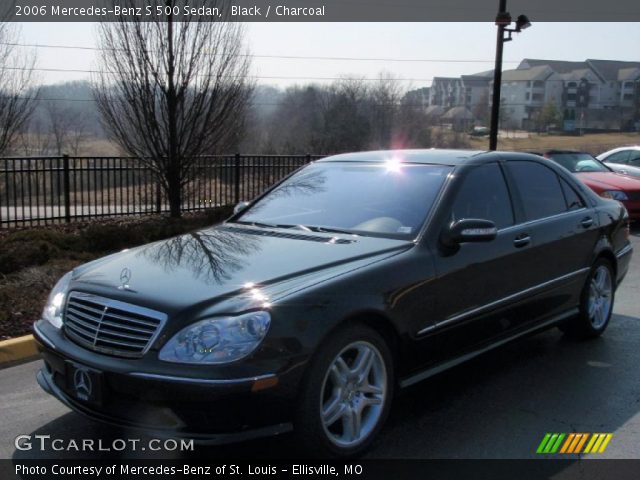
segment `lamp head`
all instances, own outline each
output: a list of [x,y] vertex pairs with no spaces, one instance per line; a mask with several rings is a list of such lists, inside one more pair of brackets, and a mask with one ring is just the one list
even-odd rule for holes
[[524,30],[530,27],[531,23],[526,15],[519,15],[516,20],[516,31],[519,31]]

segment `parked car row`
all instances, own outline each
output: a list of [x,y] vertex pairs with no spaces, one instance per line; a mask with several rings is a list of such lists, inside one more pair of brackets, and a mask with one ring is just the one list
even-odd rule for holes
[[640,146],[615,148],[596,157],[585,152],[570,150],[549,150],[542,152],[529,152],[535,153],[551,160],[565,168],[572,173],[596,193],[602,197],[620,201],[627,209],[630,219],[635,221],[640,220]]
[[618,172],[636,177],[640,177],[640,145],[630,146],[617,148],[603,153],[595,157],[599,160],[607,164],[609,167]]

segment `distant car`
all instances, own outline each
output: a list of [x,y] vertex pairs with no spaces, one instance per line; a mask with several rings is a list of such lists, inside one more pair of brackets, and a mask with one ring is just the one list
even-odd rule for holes
[[475,126],[470,133],[471,136],[487,136],[491,133],[490,132],[489,128],[482,126]]
[[564,167],[574,174],[601,197],[617,200],[624,204],[627,209],[632,220],[640,220],[640,179],[617,172],[588,153],[576,151],[562,150],[551,150],[544,153],[544,157],[548,158]]
[[630,146],[622,147],[610,150],[599,155],[596,158],[601,161],[606,163],[611,168],[617,172],[637,177],[640,177],[640,145]]

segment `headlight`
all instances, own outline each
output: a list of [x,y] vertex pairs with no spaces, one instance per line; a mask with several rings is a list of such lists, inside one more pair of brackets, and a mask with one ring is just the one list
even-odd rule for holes
[[610,191],[605,191],[601,193],[602,197],[619,201],[624,201],[628,200],[628,198],[625,192],[621,191],[613,190],[608,190]]
[[62,315],[67,289],[71,280],[72,272],[68,272],[58,281],[50,293],[42,314],[42,318],[46,320],[57,328],[61,328],[63,322]]
[[197,322],[185,328],[172,337],[163,347],[159,355],[160,360],[181,363],[208,364],[222,364],[241,359],[254,351],[266,335],[270,325],[270,314],[265,311],[259,311],[232,317],[213,318]]

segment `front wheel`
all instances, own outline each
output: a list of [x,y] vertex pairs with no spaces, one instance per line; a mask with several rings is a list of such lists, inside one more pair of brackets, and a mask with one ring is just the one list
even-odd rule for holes
[[612,315],[615,291],[614,269],[608,260],[602,258],[594,262],[582,292],[579,314],[565,325],[563,329],[567,334],[583,338],[592,338],[600,336],[606,329]]
[[296,422],[296,431],[300,441],[306,452],[321,456],[345,457],[360,454],[368,447],[387,417],[393,396],[394,381],[392,356],[387,345],[377,332],[361,325],[354,325],[340,330],[325,341],[313,361],[304,385]]

